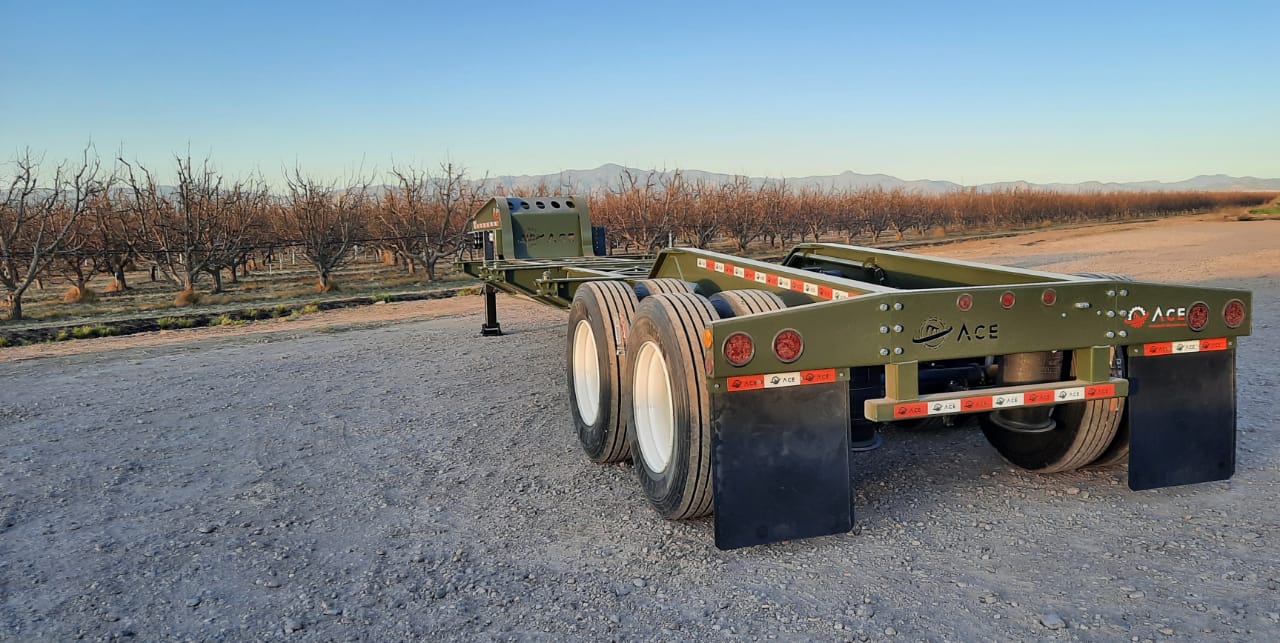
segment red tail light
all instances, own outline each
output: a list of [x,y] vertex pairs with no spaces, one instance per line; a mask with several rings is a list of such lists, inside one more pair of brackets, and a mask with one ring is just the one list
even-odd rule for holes
[[1057,299],[1057,295],[1055,289],[1049,288],[1051,289],[1045,289],[1042,293],[1042,303],[1047,306],[1051,306],[1055,304]]
[[722,348],[725,359],[731,365],[737,367],[744,366],[754,358],[754,342],[750,336],[742,332],[736,332],[729,335],[725,340]]
[[1187,324],[1190,329],[1198,332],[1203,330],[1207,324],[1209,317],[1209,308],[1204,302],[1196,302],[1188,309],[1187,316]]
[[1225,306],[1223,312],[1223,321],[1231,328],[1237,328],[1243,323],[1246,314],[1244,305],[1242,301],[1238,299],[1232,299]]
[[967,293],[957,296],[956,304],[959,310],[963,311],[967,311],[971,309],[973,303],[973,299],[971,295]]
[[793,329],[784,329],[777,334],[773,341],[773,350],[777,358],[784,363],[790,363],[799,358],[803,351],[803,340],[799,332]]
[[1015,294],[1009,291],[1005,291],[1000,298],[1000,304],[1005,309],[1009,309],[1013,307],[1015,303]]

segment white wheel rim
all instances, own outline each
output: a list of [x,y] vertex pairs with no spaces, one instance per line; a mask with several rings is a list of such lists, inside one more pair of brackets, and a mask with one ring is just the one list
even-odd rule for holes
[[593,425],[597,420],[599,413],[600,381],[601,381],[598,356],[594,334],[588,321],[582,320],[575,326],[573,345],[573,384],[579,416],[586,425]]
[[651,471],[660,473],[666,470],[671,461],[674,444],[674,412],[669,374],[661,351],[655,342],[644,342],[638,352],[633,377],[633,415],[637,437],[644,462]]

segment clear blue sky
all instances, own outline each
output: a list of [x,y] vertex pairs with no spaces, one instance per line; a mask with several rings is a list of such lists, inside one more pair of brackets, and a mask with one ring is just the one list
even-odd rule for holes
[[386,169],[395,161],[428,165],[449,156],[479,174],[546,173],[615,163],[776,176],[834,174],[845,170],[974,183],[1013,179],[1048,181],[1182,179],[1204,173],[1280,177],[1280,2],[830,2],[349,2],[92,2],[0,0],[0,153],[7,157],[26,145],[54,160],[72,156],[91,138],[100,152],[159,165],[188,148],[233,175],[258,169],[274,181],[288,164],[331,179],[354,167]]

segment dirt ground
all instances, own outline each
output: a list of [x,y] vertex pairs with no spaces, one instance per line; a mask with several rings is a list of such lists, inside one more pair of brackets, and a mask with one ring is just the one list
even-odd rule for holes
[[886,432],[884,446],[855,462],[856,530],[845,535],[724,552],[713,547],[711,520],[664,523],[645,505],[630,465],[596,466],[583,457],[572,432],[563,372],[564,312],[512,298],[500,300],[504,338],[481,338],[479,297],[383,305],[313,315],[299,320],[0,349],[0,640],[112,639],[631,640],[1277,640],[1280,636],[1280,513],[1280,440],[1274,396],[1280,365],[1280,222],[1226,222],[1203,217],[949,244],[922,252],[1053,270],[1123,272],[1142,279],[1250,288],[1254,293],[1254,335],[1241,340],[1238,362],[1239,438],[1237,474],[1231,481],[1137,493],[1127,490],[1123,468],[1042,477],[1012,469],[971,428]]

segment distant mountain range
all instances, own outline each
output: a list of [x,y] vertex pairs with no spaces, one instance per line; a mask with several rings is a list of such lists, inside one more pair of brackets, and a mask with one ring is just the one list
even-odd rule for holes
[[[898,188],[923,193],[939,193],[972,188],[981,191],[1017,188],[1037,189],[1064,192],[1131,191],[1280,191],[1280,178],[1233,177],[1221,174],[1197,176],[1183,181],[1171,182],[1150,181],[1130,182],[1034,183],[1023,181],[1000,182],[969,186],[942,180],[906,180],[883,174],[863,174],[847,171],[840,174],[824,176],[786,177],[785,182],[794,188],[807,187],[834,189]],[[543,184],[553,189],[561,185],[568,191],[583,193],[619,186],[626,171],[643,182],[648,176],[650,171],[613,164],[606,164],[597,168],[586,170],[568,170],[552,174],[491,177],[485,184],[489,187],[532,187]],[[686,181],[720,183],[731,181],[734,175],[681,168],[680,173]],[[779,182],[779,178],[748,177],[748,181],[754,186]],[[674,169],[657,173],[660,178],[670,178]]]

